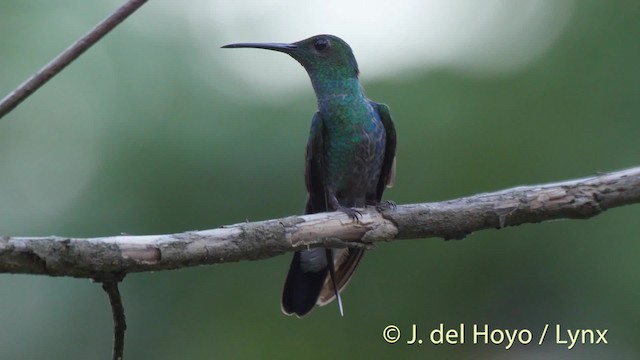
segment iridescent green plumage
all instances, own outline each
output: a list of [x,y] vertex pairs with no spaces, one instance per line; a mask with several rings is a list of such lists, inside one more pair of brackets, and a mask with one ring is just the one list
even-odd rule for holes
[[[395,159],[396,137],[394,126],[387,106],[367,99],[358,79],[359,72],[357,63],[349,45],[333,35],[319,35],[291,44],[271,44],[249,43],[227,45],[228,48],[248,47],[259,48],[284,52],[298,61],[306,70],[311,80],[318,101],[318,110],[313,117],[306,152],[305,182],[309,196],[304,213],[313,213],[339,210],[356,220],[360,214],[352,208],[380,204],[384,188],[393,182],[395,175]],[[340,292],[350,279],[363,254],[362,249],[328,249],[317,248],[295,252],[283,291],[282,308],[287,315],[295,314],[300,317],[309,312],[316,303],[323,305],[338,297],[341,313]],[[330,256],[333,261],[327,261]]]

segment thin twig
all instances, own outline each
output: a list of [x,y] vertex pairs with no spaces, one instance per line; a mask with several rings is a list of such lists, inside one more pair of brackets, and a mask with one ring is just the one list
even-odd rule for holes
[[89,48],[117,26],[146,2],[148,0],[128,0],[124,4],[85,35],[61,53],[31,77],[0,101],[0,119],[10,112],[29,96],[36,91],[49,80],[55,76]]
[[118,287],[118,283],[123,279],[121,277],[117,279],[101,280],[103,289],[108,295],[112,311],[113,325],[114,330],[113,341],[112,360],[123,360],[124,340],[124,336],[126,328],[126,322],[124,309],[120,293]]
[[163,235],[131,236],[127,235],[88,239],[53,237],[0,237],[0,273],[24,273],[87,278],[99,278],[106,274],[166,270],[200,265],[267,258],[308,247],[370,247],[372,242],[422,238],[460,239],[476,231],[558,219],[586,219],[615,207],[640,202],[640,166],[592,177],[550,184],[518,187],[491,193],[486,193],[442,202],[402,205],[380,212],[373,208],[365,209],[359,222],[353,222],[345,214],[337,212],[304,215],[264,221],[242,223],[209,230]]

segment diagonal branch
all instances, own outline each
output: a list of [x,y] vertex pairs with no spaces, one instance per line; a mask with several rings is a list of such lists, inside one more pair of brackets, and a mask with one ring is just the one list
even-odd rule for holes
[[57,74],[113,29],[144,4],[148,0],[128,0],[124,4],[81,38],[61,53],[55,58],[17,88],[0,101],[0,118],[10,112],[29,96]]
[[315,214],[236,224],[215,229],[166,235],[120,236],[84,239],[57,237],[0,237],[0,273],[24,273],[87,278],[102,278],[111,273],[120,274],[171,269],[208,264],[263,259],[306,247],[371,247],[373,242],[420,238],[461,239],[474,232],[485,229],[506,227],[555,219],[587,219],[611,208],[640,202],[640,166],[592,177],[542,185],[524,186],[442,202],[403,205],[380,212],[372,208],[365,209],[360,222],[354,223],[344,214],[337,212]]

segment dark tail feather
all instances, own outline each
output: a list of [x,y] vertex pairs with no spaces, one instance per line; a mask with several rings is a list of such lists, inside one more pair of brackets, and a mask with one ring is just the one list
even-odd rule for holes
[[[301,262],[301,255],[302,251],[299,251],[294,254],[285,283],[282,298],[282,311],[289,316],[294,314],[298,317],[302,317],[312,310],[316,303],[326,279],[328,270],[325,257],[325,265],[309,271],[304,271]],[[315,252],[325,249],[317,248],[305,251],[309,252]]]

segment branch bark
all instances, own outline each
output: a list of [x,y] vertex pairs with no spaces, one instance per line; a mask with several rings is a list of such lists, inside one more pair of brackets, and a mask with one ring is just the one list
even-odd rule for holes
[[262,259],[309,247],[372,247],[374,242],[421,238],[461,239],[476,231],[558,219],[587,219],[611,208],[640,202],[640,167],[585,178],[542,185],[524,186],[442,202],[403,205],[381,211],[368,207],[359,222],[353,222],[345,214],[338,212],[303,215],[263,221],[242,223],[209,230],[163,235],[132,236],[128,235],[87,239],[59,237],[0,237],[0,272],[101,279],[109,275],[162,270],[209,264]]
[[0,119],[10,112],[29,96],[64,69],[68,65],[76,59],[134,12],[148,0],[126,0],[128,1],[81,38],[65,50],[17,88],[0,101]]

